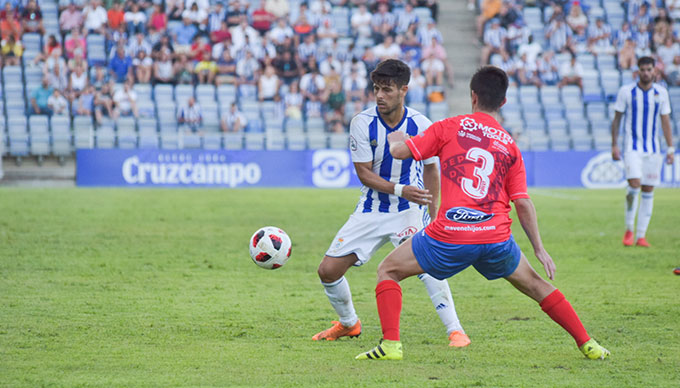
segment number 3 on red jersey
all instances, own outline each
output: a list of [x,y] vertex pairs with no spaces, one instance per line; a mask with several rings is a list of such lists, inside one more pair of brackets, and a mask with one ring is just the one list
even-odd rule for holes
[[466,155],[466,159],[476,163],[481,160],[481,166],[476,166],[473,173],[477,180],[478,181],[468,178],[461,178],[461,188],[467,195],[475,199],[482,199],[487,195],[489,188],[489,175],[494,171],[494,159],[492,154],[486,150],[481,148],[474,147],[469,149]]

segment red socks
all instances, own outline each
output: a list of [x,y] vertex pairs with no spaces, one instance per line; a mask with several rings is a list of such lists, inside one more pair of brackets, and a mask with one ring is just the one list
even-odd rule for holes
[[400,316],[402,305],[402,293],[400,285],[396,282],[392,280],[384,280],[377,285],[375,291],[376,295],[377,307],[382,329],[384,339],[396,341],[400,341]]
[[575,340],[579,347],[590,339],[578,316],[571,305],[560,291],[556,289],[542,300],[539,304],[544,312],[552,319],[565,329]]

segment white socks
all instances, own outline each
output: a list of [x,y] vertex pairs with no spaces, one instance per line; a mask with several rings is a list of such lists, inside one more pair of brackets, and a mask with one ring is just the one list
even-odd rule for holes
[[637,226],[636,235],[636,239],[645,237],[646,232],[652,215],[654,194],[653,192],[643,192],[641,195],[641,199],[639,208]]
[[336,311],[339,317],[339,322],[346,327],[350,327],[357,323],[358,317],[355,311],[352,300],[351,293],[348,282],[344,276],[339,279],[331,283],[327,283],[321,282],[325,289],[325,292],[331,304]]
[[464,331],[458,319],[448,282],[445,280],[438,280],[427,274],[424,273],[417,276],[424,284],[435,308],[442,322],[446,327],[449,334],[454,331]]
[[637,211],[638,205],[638,195],[640,192],[640,188],[633,188],[628,185],[626,199],[625,220],[626,228],[631,231],[635,230],[635,216]]

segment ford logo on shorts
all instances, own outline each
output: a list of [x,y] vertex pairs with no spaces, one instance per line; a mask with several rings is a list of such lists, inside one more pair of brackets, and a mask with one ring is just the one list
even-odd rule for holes
[[460,223],[471,224],[475,224],[484,222],[492,218],[495,214],[488,214],[481,211],[464,207],[456,207],[449,209],[446,213],[446,218],[452,221]]

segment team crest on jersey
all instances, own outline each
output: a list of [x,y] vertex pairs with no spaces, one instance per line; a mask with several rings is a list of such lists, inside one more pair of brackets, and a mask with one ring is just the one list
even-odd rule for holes
[[447,219],[458,223],[471,224],[476,224],[481,223],[487,221],[493,217],[494,213],[488,214],[481,211],[464,207],[455,207],[448,210],[445,215]]
[[356,139],[352,136],[350,136],[350,138],[349,142],[351,151],[357,151],[358,147]]
[[373,139],[372,141],[371,139],[370,145],[373,147],[377,147],[377,140]]

